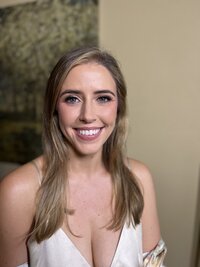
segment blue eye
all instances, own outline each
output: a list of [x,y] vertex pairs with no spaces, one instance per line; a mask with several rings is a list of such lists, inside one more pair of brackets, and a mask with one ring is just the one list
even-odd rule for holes
[[80,101],[77,97],[73,96],[68,96],[65,98],[65,102],[70,104],[74,104],[79,102]]
[[101,96],[99,97],[98,97],[97,101],[103,103],[109,102],[113,99],[109,96]]

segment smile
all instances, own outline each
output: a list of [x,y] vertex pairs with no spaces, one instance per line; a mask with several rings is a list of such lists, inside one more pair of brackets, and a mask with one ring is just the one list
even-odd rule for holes
[[92,136],[98,134],[100,132],[100,128],[96,129],[88,130],[78,130],[79,134],[81,135]]
[[97,138],[99,136],[102,129],[103,128],[95,128],[89,129],[77,128],[76,131],[79,138],[83,140],[93,140]]

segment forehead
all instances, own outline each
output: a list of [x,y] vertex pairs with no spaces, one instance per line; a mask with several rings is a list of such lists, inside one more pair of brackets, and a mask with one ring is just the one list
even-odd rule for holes
[[95,62],[91,62],[89,63],[85,63],[78,65],[71,69],[65,79],[62,87],[70,86],[75,85],[79,85],[88,83],[92,85],[92,84],[98,86],[107,86],[111,87],[116,88],[115,80],[113,79],[112,75],[108,69],[104,66]]

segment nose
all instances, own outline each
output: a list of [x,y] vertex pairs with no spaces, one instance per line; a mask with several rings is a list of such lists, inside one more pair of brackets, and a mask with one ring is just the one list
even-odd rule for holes
[[87,101],[83,103],[82,106],[80,113],[79,120],[82,122],[87,123],[91,123],[95,121],[96,120],[95,115],[94,108],[91,102]]

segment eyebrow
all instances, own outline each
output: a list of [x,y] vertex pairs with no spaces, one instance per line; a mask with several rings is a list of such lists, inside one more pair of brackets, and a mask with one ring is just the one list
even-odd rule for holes
[[64,90],[60,95],[60,97],[64,95],[65,94],[79,94],[77,95],[81,94],[81,91],[80,90],[66,89],[68,90]]
[[[74,94],[81,95],[82,93],[82,91],[78,90],[70,89],[66,89],[68,90],[64,90],[60,95],[60,97],[64,95],[65,94]],[[95,95],[102,94],[111,94],[115,97],[116,97],[115,93],[110,90],[105,89],[103,90],[98,90],[94,92]]]

